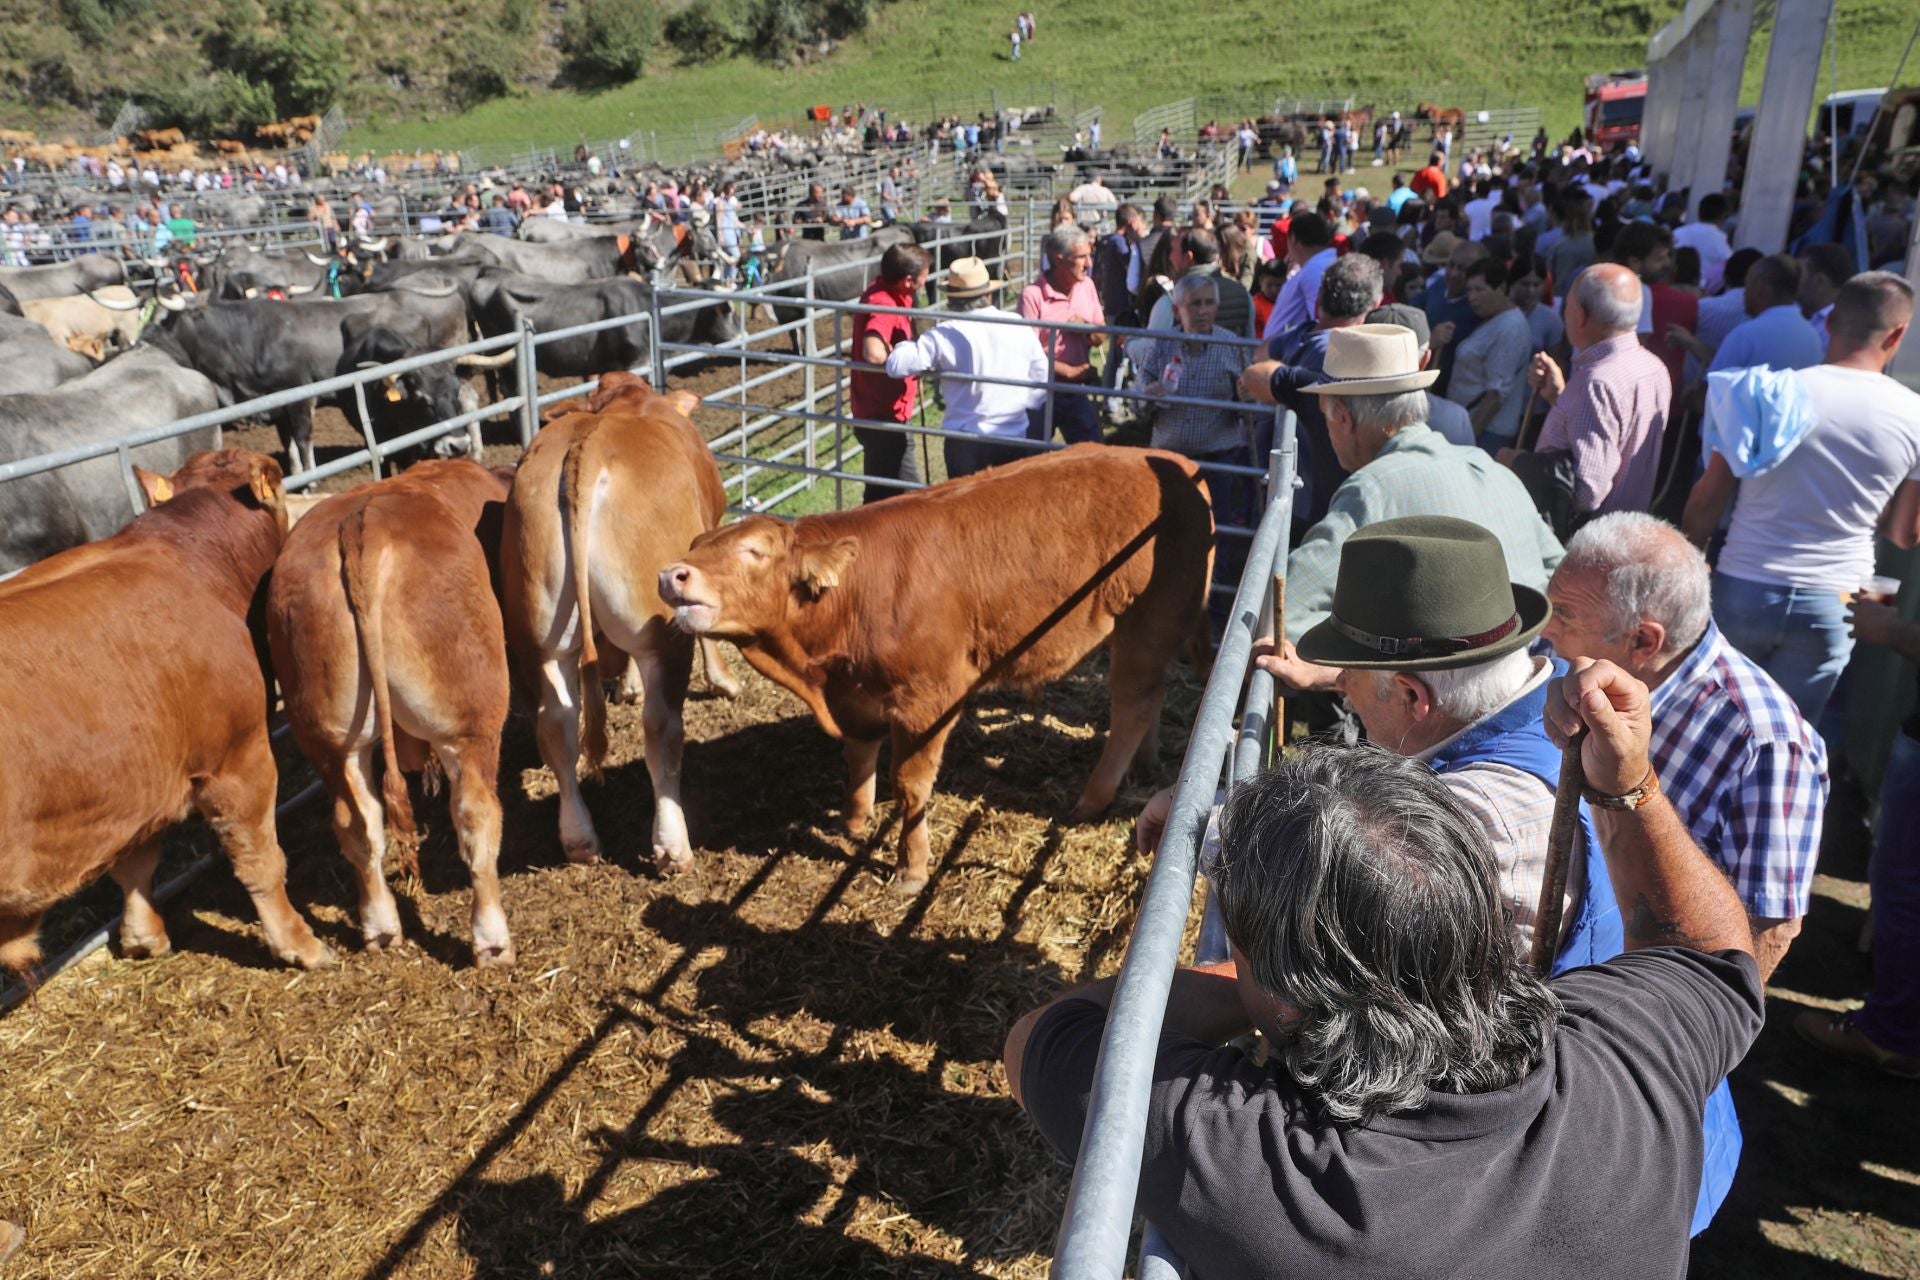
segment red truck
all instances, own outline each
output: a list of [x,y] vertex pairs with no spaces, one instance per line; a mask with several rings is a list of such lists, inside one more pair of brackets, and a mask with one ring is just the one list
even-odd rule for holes
[[1640,135],[1647,85],[1645,74],[1637,70],[1593,74],[1586,78],[1584,122],[1588,141],[1603,146],[1624,142],[1637,142]]

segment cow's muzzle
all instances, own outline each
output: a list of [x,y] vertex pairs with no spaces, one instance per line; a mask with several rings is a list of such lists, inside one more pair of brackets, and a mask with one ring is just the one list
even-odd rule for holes
[[711,630],[717,617],[718,606],[696,598],[698,571],[684,563],[676,563],[659,571],[658,589],[663,602],[673,609],[675,622],[685,632],[696,634]]

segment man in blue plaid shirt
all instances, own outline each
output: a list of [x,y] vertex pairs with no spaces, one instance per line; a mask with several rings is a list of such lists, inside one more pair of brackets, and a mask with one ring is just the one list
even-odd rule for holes
[[1667,795],[1703,851],[1728,875],[1749,914],[1763,982],[1783,958],[1807,911],[1829,785],[1825,745],[1777,683],[1725,640],[1711,618],[1709,571],[1704,558],[1674,526],[1647,514],[1621,511],[1590,522],[1573,537],[1547,588],[1554,614],[1543,633],[1561,656],[1607,659],[1623,667],[1652,689],[1651,757]]

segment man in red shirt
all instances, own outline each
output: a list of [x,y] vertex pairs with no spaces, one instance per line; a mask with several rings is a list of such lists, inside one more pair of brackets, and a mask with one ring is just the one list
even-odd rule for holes
[[1410,188],[1424,201],[1430,205],[1445,198],[1449,189],[1446,167],[1446,156],[1437,150],[1432,153],[1428,164],[1414,174],[1409,184]]
[[[901,481],[908,487],[918,487],[922,481],[907,431],[886,428],[854,426],[853,431],[863,450],[864,474],[870,478],[864,488],[863,503],[875,502],[903,490],[900,486],[873,483],[872,478]],[[915,411],[917,378],[897,379],[856,366],[849,378],[852,414],[860,420],[904,425]],[[931,265],[930,255],[916,244],[892,245],[881,258],[880,272],[858,300],[865,305],[912,308]],[[854,323],[852,344],[859,363],[881,367],[894,346],[914,340],[911,317],[881,313],[858,313]]]

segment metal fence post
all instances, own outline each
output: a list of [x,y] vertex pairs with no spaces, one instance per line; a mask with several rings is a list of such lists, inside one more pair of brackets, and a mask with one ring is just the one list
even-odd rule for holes
[[[845,509],[843,472],[845,468],[844,445],[845,421],[845,391],[847,378],[844,370],[836,368],[834,387],[834,498],[836,511]],[[835,359],[840,360],[842,351],[842,312],[834,310],[833,337]]]
[[665,391],[666,372],[662,365],[662,358],[660,342],[661,314],[660,291],[657,287],[649,290],[648,328],[648,365],[645,376],[658,390]]
[[370,467],[375,481],[381,479],[381,460],[377,442],[368,431],[371,420],[366,401],[366,383],[363,381],[355,383],[354,388],[356,406],[358,411],[358,420],[355,425],[360,429],[367,444],[370,457]]
[[[806,412],[811,414],[817,402],[817,368],[813,361],[819,356],[813,304],[817,295],[813,265],[810,258],[804,284],[804,291],[803,354],[808,358],[803,367],[803,405]],[[808,417],[805,421],[805,463],[808,468],[816,467],[816,423]],[[806,488],[813,489],[818,478],[810,473],[806,479]]]
[[523,318],[516,348],[517,391],[521,399],[519,413],[522,448],[529,447],[540,426],[536,363],[535,332],[531,321]]

